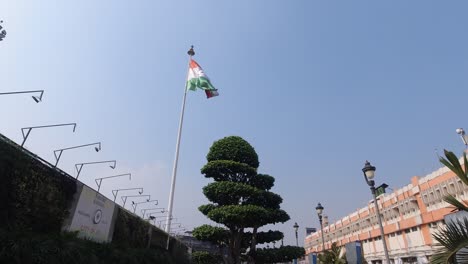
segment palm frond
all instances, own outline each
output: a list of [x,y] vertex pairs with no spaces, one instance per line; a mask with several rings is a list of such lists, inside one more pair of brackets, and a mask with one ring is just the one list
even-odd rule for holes
[[443,200],[452,205],[456,207],[456,209],[460,210],[461,211],[468,211],[468,207],[463,203],[458,200],[458,199],[451,195],[450,195],[443,197]]
[[468,161],[467,157],[466,152],[463,152],[464,165],[465,173],[464,177],[460,178],[467,186],[468,184]]
[[468,248],[468,218],[465,217],[463,220],[458,220],[451,223],[448,223],[444,229],[433,235],[435,240],[440,243],[441,247],[437,252],[431,259],[431,264],[441,264],[454,263],[456,257],[460,263],[468,263],[468,251],[462,249]]
[[440,157],[440,162],[446,166],[460,178],[464,183],[468,185],[468,179],[457,157],[453,152],[446,150],[444,150],[444,155],[445,153],[446,158]]

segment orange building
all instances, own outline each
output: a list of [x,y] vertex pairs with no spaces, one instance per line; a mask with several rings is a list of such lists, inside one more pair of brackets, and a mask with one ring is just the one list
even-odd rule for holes
[[[462,200],[468,200],[468,189],[454,173],[444,167],[424,177],[420,178],[416,176],[411,179],[411,183],[392,193],[382,194],[377,197],[382,219],[386,241],[391,262],[395,264],[412,263],[427,263],[436,250],[435,241],[431,235],[444,225],[444,216],[451,213],[450,205],[443,201],[444,196],[451,194]],[[335,242],[342,247],[349,242],[360,241],[364,252],[364,256],[369,264],[380,264],[385,259],[378,221],[376,216],[374,202],[372,201],[365,207],[354,212],[323,228],[326,250]],[[305,249],[307,254],[322,252],[321,230],[305,237]]]

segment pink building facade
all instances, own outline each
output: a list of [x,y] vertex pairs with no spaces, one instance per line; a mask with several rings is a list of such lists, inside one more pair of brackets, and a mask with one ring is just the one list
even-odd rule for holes
[[[468,189],[459,178],[445,167],[423,177],[412,177],[411,183],[398,190],[378,196],[378,203],[382,217],[385,236],[391,262],[395,264],[412,263],[427,264],[437,248],[436,242],[431,235],[445,225],[444,220],[445,215],[452,213],[452,208],[442,199],[449,193],[462,200],[468,201]],[[364,256],[369,264],[380,264],[385,259],[375,207],[373,201],[366,206],[324,227],[325,249],[330,248],[332,243],[336,242],[340,246],[356,241],[360,241],[362,245]],[[306,254],[321,252],[322,247],[321,233],[319,229],[305,238],[305,244]]]

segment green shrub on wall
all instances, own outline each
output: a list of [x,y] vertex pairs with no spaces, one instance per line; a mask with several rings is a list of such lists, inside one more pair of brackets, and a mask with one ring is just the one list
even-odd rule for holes
[[0,227],[11,229],[26,229],[38,232],[60,232],[63,221],[67,215],[73,196],[76,191],[76,185],[73,179],[62,174],[58,171],[51,168],[39,161],[16,145],[9,143],[4,137],[0,137],[0,183],[0,198],[2,202],[0,205]]
[[[150,244],[151,249],[161,249],[165,251],[167,246],[167,233],[151,225],[147,222],[125,210],[118,208],[117,218],[115,224],[112,242],[115,246],[126,248],[144,248],[148,246],[148,241],[150,238],[148,234],[150,227],[152,232]],[[187,251],[188,251],[186,246],[178,240],[170,237],[169,252],[175,262],[179,264],[190,263]]]
[[[124,263],[128,264],[137,263],[153,263],[182,264],[189,263],[189,259],[186,246],[172,237],[169,250],[166,250],[167,234],[161,230],[152,226],[142,219],[117,206],[117,217],[115,221],[112,243],[102,244],[77,238],[75,233],[60,233],[64,220],[68,216],[72,201],[76,191],[76,180],[64,173],[51,167],[50,165],[0,134],[0,202],[0,257],[0,263],[65,263],[69,264],[78,263],[92,264],[97,263]],[[150,248],[148,248],[148,232],[150,227],[152,232]]]
[[116,244],[123,247],[146,247],[148,239],[148,232],[150,224],[126,211],[121,209],[122,208],[117,208],[118,211],[113,234],[112,243]]
[[27,263],[46,264],[136,264],[152,264],[157,263],[172,264],[187,263],[185,262],[179,262],[166,251],[161,249],[131,248],[121,248],[113,244],[102,244],[77,238],[75,233],[42,234],[27,232],[4,232],[0,230],[0,263],[17,264]]

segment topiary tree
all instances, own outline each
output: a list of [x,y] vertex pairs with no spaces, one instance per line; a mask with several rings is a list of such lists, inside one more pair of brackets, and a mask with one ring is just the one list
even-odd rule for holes
[[278,195],[269,191],[274,186],[274,178],[269,175],[258,174],[251,182],[251,184],[261,191],[256,195],[251,197],[247,203],[255,204],[264,208],[267,210],[267,214],[263,218],[257,219],[256,223],[253,227],[250,244],[249,257],[250,255],[249,262],[254,264],[256,260],[256,245],[259,244],[274,242],[283,239],[283,234],[278,231],[258,232],[258,228],[269,224],[282,223],[287,221],[290,219],[288,214],[284,211],[280,209],[280,205],[282,202],[282,198]]
[[[225,262],[232,264],[238,264],[241,260],[241,254],[249,247],[249,262],[254,263],[257,243],[273,242],[282,238],[279,232],[270,231],[265,234],[257,231],[262,226],[282,222],[289,220],[288,214],[279,208],[283,200],[280,196],[269,191],[274,186],[274,178],[268,175],[256,174],[259,165],[258,156],[253,147],[245,140],[236,136],[230,136],[214,142],[207,156],[208,163],[200,170],[206,177],[215,180],[203,188],[203,193],[211,203],[200,206],[199,210],[211,220],[226,227],[221,229],[204,225],[195,229],[193,234],[197,239],[214,242],[218,245],[228,247],[228,257]],[[252,227],[252,232],[245,231]]]

